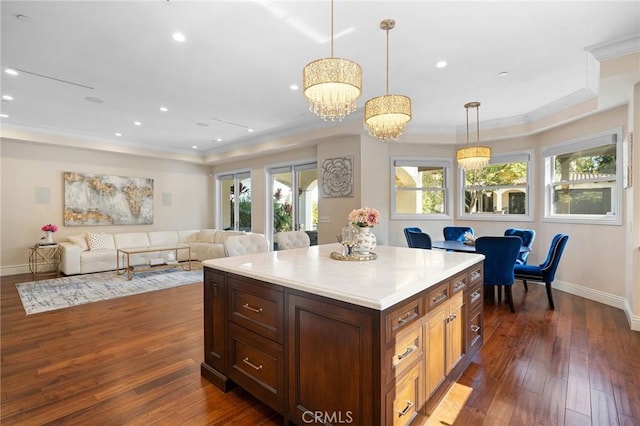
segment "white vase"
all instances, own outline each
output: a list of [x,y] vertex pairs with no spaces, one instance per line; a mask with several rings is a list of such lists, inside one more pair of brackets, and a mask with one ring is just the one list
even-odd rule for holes
[[370,227],[359,227],[359,232],[357,236],[356,235],[354,250],[359,254],[363,255],[367,255],[371,253],[375,248],[377,244],[376,237],[374,233],[372,232]]
[[53,236],[53,232],[51,231],[45,231],[45,242],[48,244],[54,243]]

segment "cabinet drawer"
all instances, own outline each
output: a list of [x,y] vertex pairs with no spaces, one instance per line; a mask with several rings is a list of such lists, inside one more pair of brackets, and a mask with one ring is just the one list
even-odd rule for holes
[[228,308],[229,318],[233,322],[279,343],[283,343],[284,327],[284,297],[282,292],[268,286],[251,283],[230,275],[228,280],[229,292],[229,304]]
[[422,358],[424,349],[423,344],[424,340],[423,335],[423,328],[420,323],[416,325],[404,330],[397,334],[395,341],[386,349],[384,361],[385,363],[385,375],[387,382],[397,378],[413,364],[415,360]]
[[483,318],[482,309],[476,309],[469,312],[468,330],[467,331],[468,350],[469,354],[472,354],[479,350],[483,343]]
[[385,318],[386,326],[386,342],[390,342],[395,338],[397,333],[413,324],[424,315],[423,306],[423,302],[421,297],[416,297],[407,303],[397,308],[386,314]]
[[429,312],[436,307],[441,305],[449,299],[450,293],[449,282],[441,284],[427,293],[426,298],[426,305]]
[[407,372],[396,384],[395,388],[390,390],[385,396],[386,420],[385,425],[401,426],[408,425],[415,421],[416,424],[423,408],[424,396],[423,384],[424,380],[423,375],[422,363],[418,363],[414,368]]
[[450,284],[450,295],[452,296],[455,294],[468,288],[469,282],[469,275],[465,273],[457,276],[453,277]]
[[284,407],[283,385],[284,381],[284,358],[282,346],[235,325],[230,323],[229,332],[230,365],[229,372],[229,377],[239,385],[281,413]]
[[468,273],[469,279],[469,286],[479,283],[483,283],[483,262],[480,262],[480,263],[474,266],[470,269]]
[[483,284],[474,284],[468,291],[468,296],[467,305],[470,311],[477,308],[477,307],[482,306],[483,302]]

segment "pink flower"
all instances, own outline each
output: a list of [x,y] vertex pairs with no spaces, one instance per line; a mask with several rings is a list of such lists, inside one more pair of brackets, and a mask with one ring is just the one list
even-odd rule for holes
[[54,224],[47,224],[42,226],[41,230],[46,232],[47,231],[53,232],[57,232],[58,229],[56,225]]
[[379,211],[373,208],[364,207],[364,208],[355,209],[351,211],[348,217],[349,221],[353,223],[355,226],[364,227],[372,227],[379,223],[380,214]]

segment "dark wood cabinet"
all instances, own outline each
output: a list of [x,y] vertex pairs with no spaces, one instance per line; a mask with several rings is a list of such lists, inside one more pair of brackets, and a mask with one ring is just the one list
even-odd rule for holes
[[421,291],[384,310],[377,310],[206,267],[204,280],[205,352],[202,375],[225,391],[237,384],[282,414],[286,423],[305,424],[323,423],[327,424],[398,425],[421,424],[449,387],[469,365],[470,357],[482,344],[482,261],[466,270]]

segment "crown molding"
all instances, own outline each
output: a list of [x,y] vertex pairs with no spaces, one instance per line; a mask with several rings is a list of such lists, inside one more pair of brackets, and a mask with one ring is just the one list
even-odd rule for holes
[[597,60],[601,62],[613,59],[631,54],[640,52],[640,34],[636,34],[628,36],[613,41],[600,43],[586,47],[585,50],[593,55]]

